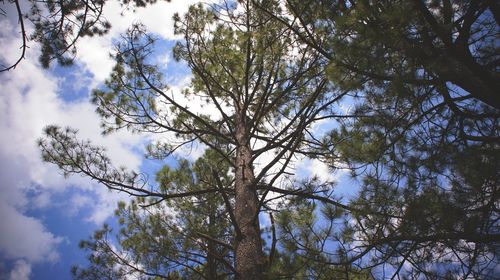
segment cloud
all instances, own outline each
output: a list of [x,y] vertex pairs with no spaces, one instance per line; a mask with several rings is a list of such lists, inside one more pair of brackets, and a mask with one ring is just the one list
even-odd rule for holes
[[114,191],[110,191],[102,186],[96,186],[93,192],[94,196],[92,199],[92,205],[98,205],[98,207],[94,207],[94,209],[88,217],[86,217],[86,221],[91,222],[97,225],[100,225],[108,219],[112,215],[113,215],[119,201],[130,201],[131,197],[123,193],[119,193]]
[[[62,239],[49,232],[39,220],[23,215],[29,204],[26,193],[32,186],[30,179],[30,170],[37,167],[32,165],[39,157],[35,151],[34,139],[27,134],[33,126],[38,126],[37,120],[33,118],[32,106],[39,106],[39,112],[43,115],[45,109],[39,100],[33,100],[30,106],[20,107],[15,105],[26,103],[27,96],[20,92],[39,91],[38,86],[45,87],[49,91],[55,90],[54,83],[40,83],[44,77],[35,73],[26,59],[15,71],[2,74],[0,84],[0,129],[3,135],[0,139],[0,219],[3,225],[0,229],[0,251],[5,258],[12,259],[24,259],[17,262],[11,274],[11,279],[21,279],[28,277],[31,269],[27,262],[56,261],[58,257],[56,248]],[[5,47],[1,55],[4,61],[11,57],[15,57],[17,42],[15,34],[12,34],[13,28],[7,21],[3,21],[0,44]],[[17,84],[18,88],[13,87]]]
[[0,251],[9,259],[25,259],[30,262],[36,263],[44,261],[54,262],[58,260],[59,255],[55,249],[59,243],[63,241],[63,237],[56,237],[45,228],[39,220],[24,215],[13,207],[2,203],[0,206],[0,219],[3,225],[0,229]]
[[31,265],[25,261],[23,260],[18,260],[15,264],[13,269],[10,274],[9,279],[10,280],[26,280],[30,279],[31,269]]
[[309,176],[316,176],[320,181],[325,182],[334,182],[339,178],[339,173],[334,173],[334,171],[326,164],[317,159],[305,159],[298,164],[299,173],[305,172]]
[[[15,261],[8,279],[30,279],[32,265],[49,262],[57,262],[59,258],[58,246],[66,237],[54,235],[45,225],[43,221],[26,213],[48,208],[73,209],[67,215],[76,215],[84,209],[90,210],[85,220],[97,224],[101,224],[112,215],[118,201],[131,199],[124,194],[112,192],[86,178],[75,176],[65,179],[56,167],[42,162],[36,142],[45,126],[51,124],[77,128],[82,139],[89,139],[95,144],[106,147],[108,155],[114,163],[137,171],[141,164],[142,158],[137,152],[145,141],[144,137],[123,131],[104,137],[100,136],[100,118],[94,113],[95,107],[88,102],[88,91],[107,78],[114,63],[109,56],[113,41],[133,23],[141,21],[152,32],[164,39],[174,39],[172,17],[174,12],[185,13],[189,5],[198,1],[175,1],[171,3],[161,2],[144,9],[138,9],[136,13],[126,11],[115,1],[108,1],[105,8],[105,17],[113,23],[113,30],[104,37],[82,38],[78,44],[78,59],[75,67],[63,69],[67,72],[57,78],[49,71],[41,69],[38,63],[39,48],[35,43],[31,43],[26,57],[16,69],[0,75],[0,130],[2,134],[0,142],[0,219],[5,226],[0,227],[0,257]],[[18,57],[21,43],[14,22],[4,19],[0,31],[0,44],[3,50],[0,54],[0,61],[8,61]],[[199,146],[195,151],[182,151],[195,158],[200,156],[203,147]],[[67,200],[54,200],[54,195],[60,196],[72,193]],[[161,63],[166,64],[170,63],[169,56],[160,56]]]
[[[78,51],[78,61],[84,65],[94,76],[96,84],[105,80],[109,75],[115,62],[108,56],[113,49],[113,40],[117,40],[132,24],[141,23],[146,26],[147,30],[165,40],[180,39],[173,34],[173,14],[178,13],[181,15],[187,12],[189,6],[201,1],[197,0],[186,0],[184,1],[173,1],[171,2],[161,1],[143,8],[133,9],[127,9],[117,1],[108,1],[104,8],[103,14],[106,19],[112,23],[112,28],[109,33],[101,37],[84,37],[79,40],[77,45]],[[204,3],[212,2],[210,1]]]
[[[42,69],[37,62],[38,49],[36,45],[32,45],[25,60],[14,70],[0,74],[0,130],[3,134],[0,139],[0,218],[3,226],[0,226],[0,255],[5,259],[17,261],[11,273],[11,279],[26,279],[31,274],[31,265],[46,262],[55,262],[59,259],[58,246],[64,238],[51,233],[41,220],[26,214],[28,210],[35,212],[42,208],[55,207],[67,208],[69,202],[53,201],[53,195],[67,192],[73,188],[85,190],[93,202],[85,205],[90,212],[86,220],[99,224],[111,216],[118,200],[128,200],[128,196],[107,190],[86,178],[75,176],[65,179],[56,167],[42,162],[36,140],[41,136],[43,128],[50,123],[62,126],[69,126],[79,129],[82,139],[90,138],[94,144],[105,146],[109,156],[113,162],[131,169],[139,169],[142,158],[136,151],[142,146],[144,138],[124,131],[105,137],[100,136],[99,118],[94,111],[96,109],[85,98],[69,101],[62,98],[81,88],[83,84],[73,87],[61,88],[69,75],[62,77],[55,77],[48,71]],[[0,44],[4,50],[0,55],[0,61],[4,61],[17,55],[19,43],[13,26],[3,19],[0,34]],[[81,81],[80,73],[76,73],[74,79]],[[63,89],[69,91],[62,94]]]

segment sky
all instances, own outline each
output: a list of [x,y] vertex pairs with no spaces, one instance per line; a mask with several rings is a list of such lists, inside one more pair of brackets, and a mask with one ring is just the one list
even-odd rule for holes
[[[175,41],[172,17],[175,12],[183,14],[194,1],[173,1],[169,3],[159,2],[152,6],[139,9],[134,13],[126,10],[116,2],[110,1],[105,6],[104,15],[113,25],[111,32],[104,37],[82,38],[77,45],[78,53],[75,65],[62,68],[53,64],[50,69],[43,69],[38,62],[39,46],[30,41],[26,58],[13,70],[0,74],[0,280],[51,279],[70,279],[70,266],[77,264],[85,264],[85,252],[78,248],[79,241],[87,238],[104,223],[114,224],[113,213],[119,200],[127,201],[131,198],[121,193],[109,191],[104,187],[83,177],[73,176],[65,178],[55,166],[42,162],[36,142],[42,135],[43,128],[51,124],[78,129],[81,139],[90,139],[92,143],[106,147],[109,156],[113,162],[130,169],[150,172],[169,162],[145,162],[143,154],[146,144],[152,140],[150,136],[133,134],[122,131],[105,136],[101,135],[99,118],[95,111],[95,106],[89,102],[91,90],[102,85],[114,64],[109,55],[114,41],[133,23],[142,22],[153,33],[160,38],[157,60],[162,66],[168,83],[173,91],[179,90],[189,82],[189,72],[184,65],[174,62],[170,49]],[[11,19],[12,13],[0,18],[0,47],[0,61],[11,61],[19,55],[20,38],[17,22]],[[326,180],[338,179],[345,175],[333,174],[326,166],[315,160],[304,160],[296,172],[305,176],[314,174]],[[202,154],[202,146],[192,152],[188,149],[179,151],[180,155],[193,160]]]

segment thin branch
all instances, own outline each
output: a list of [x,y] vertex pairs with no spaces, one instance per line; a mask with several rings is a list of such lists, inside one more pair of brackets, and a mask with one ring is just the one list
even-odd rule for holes
[[24,23],[23,16],[19,2],[19,0],[14,0],[15,5],[18,16],[18,20],[21,27],[21,31],[22,43],[21,50],[22,48],[21,54],[16,62],[6,68],[0,69],[0,73],[6,71],[8,71],[12,69],[15,69],[20,62],[25,58],[25,55],[27,47],[27,37],[25,28]]

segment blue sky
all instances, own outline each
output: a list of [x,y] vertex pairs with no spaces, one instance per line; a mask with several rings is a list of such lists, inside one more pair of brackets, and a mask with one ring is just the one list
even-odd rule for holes
[[[176,12],[184,13],[191,1],[174,1],[170,3],[160,3],[146,9],[141,9],[134,13],[125,11],[125,17],[119,14],[125,10],[112,0],[105,8],[105,17],[113,23],[112,31],[104,37],[82,39],[78,44],[78,58],[74,66],[67,68],[54,66],[47,70],[42,69],[38,62],[39,46],[30,41],[27,56],[15,70],[0,74],[0,158],[0,270],[0,279],[22,280],[27,279],[70,279],[70,265],[85,263],[85,253],[78,248],[79,241],[88,237],[105,222],[114,224],[112,215],[118,201],[129,200],[128,196],[110,191],[87,179],[75,176],[65,179],[57,168],[42,162],[36,143],[46,125],[53,124],[77,128],[81,137],[90,139],[95,143],[106,147],[113,162],[135,170],[155,170],[164,163],[143,161],[143,149],[148,140],[146,136],[133,135],[125,131],[106,137],[100,136],[99,119],[89,101],[90,91],[101,84],[110,72],[113,62],[109,57],[113,41],[133,23],[142,22],[163,41],[158,48],[158,60],[168,76],[167,81],[174,86],[178,83],[185,83],[188,71],[173,62],[169,51],[174,41],[172,15]],[[7,17],[1,17],[0,44],[2,48],[0,59],[2,63],[11,61],[19,55],[20,40],[18,27],[11,8],[3,6],[7,13]]]
[[[187,68],[174,62],[169,51],[174,42],[172,16],[175,12],[184,13],[189,5],[197,1],[173,1],[159,3],[134,13],[125,11],[125,16],[119,14],[125,10],[115,2],[109,2],[105,8],[104,16],[113,23],[113,30],[104,37],[81,39],[78,44],[78,57],[75,65],[67,68],[53,66],[48,70],[42,69],[38,62],[39,48],[34,42],[30,43],[26,59],[14,70],[0,74],[0,175],[0,280],[51,279],[70,279],[70,265],[85,263],[85,252],[78,248],[79,241],[88,237],[105,222],[115,224],[112,215],[118,201],[131,199],[126,195],[110,191],[86,178],[74,176],[65,179],[56,167],[42,162],[36,143],[46,125],[53,124],[79,129],[79,136],[107,148],[108,154],[112,161],[131,169],[152,173],[164,164],[175,164],[173,159],[163,162],[146,162],[143,155],[144,146],[152,139],[145,135],[136,135],[123,131],[105,137],[101,136],[98,117],[93,106],[89,101],[90,91],[94,88],[99,87],[110,72],[113,62],[109,57],[113,41],[132,24],[140,21],[147,26],[148,30],[160,38],[156,60],[161,64],[172,91],[179,91],[189,78]],[[20,40],[17,22],[9,19],[10,15],[0,18],[2,26],[0,30],[1,62],[10,61],[19,55]],[[299,164],[297,175],[302,176],[314,174],[325,180],[342,180],[339,189],[348,193],[351,185],[345,172],[332,173],[326,166],[315,160],[307,160]],[[179,151],[178,155],[194,159],[201,155],[202,146],[192,151],[188,149]],[[327,128],[328,124],[318,126],[319,130]]]

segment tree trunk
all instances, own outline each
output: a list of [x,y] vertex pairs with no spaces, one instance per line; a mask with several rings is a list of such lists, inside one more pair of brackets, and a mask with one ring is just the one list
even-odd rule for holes
[[241,236],[236,239],[235,255],[237,278],[242,280],[251,279],[264,279],[265,260],[263,255],[258,218],[256,219],[258,204],[258,200],[254,180],[255,179],[253,170],[252,155],[248,135],[248,131],[246,127],[244,114],[237,113],[235,118],[236,124],[236,137],[237,143],[235,169],[235,216],[236,222],[241,232]]

